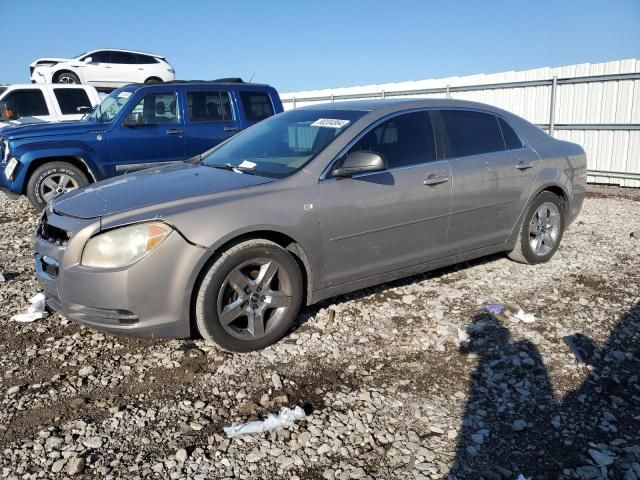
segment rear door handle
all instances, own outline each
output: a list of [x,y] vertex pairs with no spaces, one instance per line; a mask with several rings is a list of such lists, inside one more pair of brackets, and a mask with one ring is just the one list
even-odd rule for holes
[[169,135],[175,135],[182,134],[183,132],[183,130],[179,129],[169,129],[165,132]]
[[433,175],[433,174],[427,177],[423,182],[424,185],[426,185],[430,186],[439,184],[447,182],[450,178],[446,176]]
[[528,169],[533,168],[534,164],[535,163],[531,162],[520,161],[516,164],[516,168],[517,168],[520,170],[524,170]]
[[235,126],[225,126],[224,129],[225,132],[232,132],[239,131],[240,129],[239,127]]

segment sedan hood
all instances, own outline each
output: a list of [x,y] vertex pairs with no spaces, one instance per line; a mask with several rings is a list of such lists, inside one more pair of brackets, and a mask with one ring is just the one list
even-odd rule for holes
[[62,135],[72,135],[86,133],[99,129],[101,125],[97,123],[85,121],[70,121],[66,122],[45,122],[33,124],[26,124],[3,127],[0,133],[2,136],[11,140],[18,140],[33,137],[44,137]]
[[52,63],[54,62],[57,63],[67,62],[71,59],[56,57],[47,57],[43,58],[40,58],[34,61],[30,66],[33,67],[37,66],[40,62]]
[[52,207],[57,213],[85,219],[93,218],[154,205],[160,206],[169,202],[272,182],[270,178],[232,172],[196,164],[184,163],[170,166],[148,169],[132,174],[128,174],[97,183],[66,194],[54,200]]

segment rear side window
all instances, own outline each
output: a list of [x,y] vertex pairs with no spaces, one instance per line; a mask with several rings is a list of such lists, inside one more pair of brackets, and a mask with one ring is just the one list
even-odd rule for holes
[[82,113],[77,108],[84,107],[91,108],[91,103],[85,90],[76,88],[54,88],[54,93],[60,107],[61,113],[64,115],[69,115]]
[[523,145],[522,142],[511,126],[502,118],[498,117],[498,121],[501,129],[505,144],[507,150],[517,149],[522,148]]
[[448,138],[447,152],[449,157],[459,157],[501,151],[505,151],[505,146],[496,116],[480,112],[459,110],[442,110],[440,113]]
[[435,147],[434,136],[428,112],[414,112],[395,117],[382,123],[366,134],[349,151],[363,150],[381,154],[387,161],[389,168],[393,168],[423,163],[435,160]]
[[270,98],[266,93],[260,92],[240,92],[241,101],[246,118],[251,121],[260,121],[274,115],[273,107]]
[[204,122],[227,121],[233,120],[230,98],[227,92],[213,91],[206,91],[202,92],[187,92],[187,103],[190,122]]
[[149,56],[151,55],[136,54],[138,64],[153,64],[158,63],[158,62],[155,57]]
[[32,90],[24,90],[12,92],[7,95],[4,100],[9,108],[13,109],[19,117],[38,116],[49,115],[49,111],[42,91],[36,89]]

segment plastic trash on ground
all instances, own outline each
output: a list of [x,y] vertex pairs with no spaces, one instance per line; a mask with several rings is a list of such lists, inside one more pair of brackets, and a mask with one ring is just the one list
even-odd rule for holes
[[254,421],[239,425],[228,427],[224,427],[225,434],[230,438],[248,434],[267,432],[272,432],[282,428],[292,426],[296,420],[302,419],[305,415],[304,411],[301,407],[297,406],[293,409],[283,407],[278,416],[270,414],[265,420],[259,421]]
[[504,305],[500,304],[486,304],[482,307],[488,312],[494,314],[499,314],[503,312],[505,308]]
[[27,323],[35,321],[35,320],[44,318],[48,315],[45,311],[45,295],[41,292],[32,297],[30,300],[31,305],[28,308],[26,313],[16,315],[10,318],[13,321]]
[[536,318],[535,318],[534,314],[526,313],[521,309],[513,316],[516,318],[520,320],[525,323],[531,323],[535,322]]

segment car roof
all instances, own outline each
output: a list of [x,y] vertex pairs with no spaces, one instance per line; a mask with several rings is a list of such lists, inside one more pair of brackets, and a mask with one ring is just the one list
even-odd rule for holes
[[101,48],[97,49],[91,50],[84,54],[84,55],[94,53],[100,51],[111,51],[131,53],[146,55],[158,58],[164,58],[164,56],[147,52],[142,51],[130,50],[126,49],[108,48]]
[[[339,101],[328,103],[309,105],[298,107],[297,110],[352,110],[372,112],[377,111],[384,111],[388,113],[416,108],[461,108],[485,110],[497,113],[504,113],[503,109],[489,105],[477,102],[444,98],[424,98],[420,99],[412,98],[395,98],[391,99],[382,99]],[[304,99],[295,99],[300,102],[304,102]]]
[[229,78],[214,80],[177,80],[166,82],[152,84],[136,83],[128,84],[120,88],[132,88],[136,90],[147,87],[149,88],[167,86],[206,86],[245,87],[274,88],[267,84],[250,83],[242,81],[241,79]]

